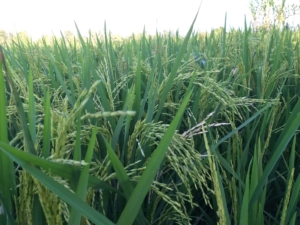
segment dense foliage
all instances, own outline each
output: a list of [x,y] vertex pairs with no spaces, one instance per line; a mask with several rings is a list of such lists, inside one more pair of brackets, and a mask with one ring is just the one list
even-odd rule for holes
[[6,60],[6,70],[1,62],[0,74],[0,224],[179,224],[299,224],[300,157],[297,151],[300,143],[297,133],[300,122],[299,77],[300,71],[299,30],[280,29],[252,31],[245,23],[245,29],[226,31],[226,27],[205,34],[192,32],[192,26],[184,39],[175,33],[158,34],[154,36],[143,34],[120,40],[114,40],[105,32],[103,37],[91,36],[83,39],[78,30],[78,37],[73,39],[57,38],[36,42],[16,40],[4,45],[2,50]]

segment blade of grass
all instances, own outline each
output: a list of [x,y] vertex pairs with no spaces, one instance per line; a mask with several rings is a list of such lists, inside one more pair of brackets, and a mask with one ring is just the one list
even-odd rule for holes
[[32,139],[33,143],[35,143],[36,139],[36,117],[35,106],[35,102],[33,90],[33,78],[32,71],[30,68],[29,72],[28,81],[28,95],[29,106],[28,115],[29,129]]
[[[103,136],[107,150],[107,152],[109,156],[116,174],[121,187],[125,194],[127,200],[129,199],[134,189],[134,187],[131,182],[125,170],[118,157],[115,153],[112,148]],[[146,224],[146,220],[142,210],[139,210],[138,215],[136,219],[136,223],[139,224]]]
[[146,168],[141,177],[138,183],[129,199],[117,223],[119,225],[128,225],[132,224],[135,219],[147,193],[162,162],[168,149],[170,143],[175,132],[176,127],[177,127],[181,117],[182,116],[189,101],[190,97],[192,93],[192,89],[186,96],[181,105],[175,117],[166,132],[158,146],[152,155],[148,163]]
[[48,47],[46,45],[45,47],[45,52],[51,63],[50,67],[52,66],[54,69],[55,75],[56,73],[56,78],[58,79],[59,83],[67,96],[70,104],[73,106],[74,106],[74,101],[73,103],[72,97],[69,90],[68,89],[61,73],[57,65],[55,57],[52,55]]
[[266,166],[263,174],[252,196],[251,197],[250,204],[250,208],[251,208],[253,204],[258,197],[263,188],[266,184],[268,177],[276,165],[279,158],[282,154],[288,144],[300,125],[300,116],[299,112],[300,108],[300,99],[298,99],[298,101],[287,121],[284,128],[281,133],[281,134],[276,143],[275,146],[277,146],[272,156]]
[[298,175],[296,182],[294,184],[290,199],[290,200],[286,214],[286,216],[288,219],[291,218],[290,220],[290,224],[293,219],[292,215],[294,216],[296,212],[297,215],[297,204],[299,204],[299,200],[300,186],[300,175]]
[[[1,152],[0,155],[0,190],[1,196],[0,203],[1,201],[0,207],[5,213],[0,213],[0,220],[1,224],[7,224],[7,222],[13,224],[12,216],[13,210],[13,198],[15,198],[15,191],[16,187],[13,162],[5,153]],[[0,125],[1,123],[0,130],[0,141],[8,144],[8,134],[6,105],[5,80],[3,72],[3,69],[5,69],[5,64],[3,53],[0,45]]]
[[205,146],[208,156],[208,160],[211,173],[212,181],[214,188],[215,200],[217,204],[218,210],[219,223],[222,224],[230,225],[231,224],[230,217],[228,211],[227,202],[224,190],[222,179],[220,175],[220,172],[217,160],[215,159],[211,153],[208,141],[205,132],[203,134]]
[[42,156],[45,158],[49,157],[50,152],[51,138],[51,121],[50,102],[50,97],[49,90],[48,88],[44,101],[45,102],[44,109],[44,115],[45,113],[44,120],[44,126],[43,137],[43,141]]
[[0,221],[2,225],[3,224],[17,225],[11,213],[7,213],[10,211],[9,208],[6,207],[5,200],[2,196],[2,194],[0,194],[0,201],[2,204],[0,207],[0,208],[2,212],[7,212],[5,213],[1,213]]
[[257,112],[251,117],[243,123],[238,127],[229,133],[220,140],[215,144],[211,147],[211,152],[214,153],[215,149],[222,143],[232,136],[234,134],[251,122],[256,118],[268,108],[272,105],[270,104],[268,104],[265,106]]
[[[77,167],[79,166],[62,164],[58,163],[49,161],[45,159],[40,158],[36,156],[23,151],[21,151],[5,143],[0,141],[0,149],[4,149],[9,152],[9,153],[14,155],[25,162],[30,163],[30,165],[37,166],[47,171],[66,179],[67,179],[71,180],[74,175],[74,170],[76,173]],[[122,195],[122,193],[116,189],[111,187],[110,185],[105,182],[98,179],[90,175],[89,178],[89,187],[98,189],[102,189],[115,192]]]
[[181,59],[182,59],[187,47],[189,39],[193,30],[193,27],[198,15],[199,11],[200,8],[199,8],[190,28],[188,32],[185,37],[181,47],[180,48],[179,53],[178,53],[173,66],[170,74],[168,78],[163,91],[161,95],[159,103],[158,108],[154,121],[156,122],[158,121],[164,106],[165,102],[170,91],[178,69],[181,63]]
[[13,160],[17,163],[24,169],[33,176],[47,188],[54,193],[59,197],[70,205],[84,216],[89,219],[93,222],[98,225],[111,225],[115,224],[108,219],[93,208],[88,205],[82,200],[73,193],[54,180],[54,179],[45,174],[38,169],[36,167],[12,154],[4,148],[0,147],[1,151],[5,153]]
[[[87,152],[85,158],[85,162],[88,164],[83,166],[79,180],[77,184],[78,184],[76,192],[76,196],[77,196],[84,201],[86,201],[85,200],[88,184],[89,171],[91,160],[92,160],[93,152],[96,140],[97,128],[93,128],[92,135],[91,139],[90,140]],[[77,225],[81,224],[81,217],[82,215],[76,209],[72,208],[72,209],[68,223],[68,224],[73,225]]]
[[26,115],[24,111],[23,105],[21,99],[13,81],[11,77],[10,76],[10,71],[9,67],[6,67],[4,56],[2,50],[1,53],[3,60],[4,70],[6,74],[6,78],[8,82],[15,101],[17,110],[19,117],[20,123],[21,121],[22,130],[24,134],[26,145],[26,146],[28,150],[31,154],[36,154],[36,149],[35,151],[33,140],[29,131],[28,126]]
[[[120,137],[121,131],[124,125],[124,120],[126,116],[124,115],[123,115],[119,117],[118,121],[113,134],[112,143],[112,148],[115,149],[115,147],[116,147]],[[130,99],[133,95],[133,89],[129,89],[124,104],[123,110],[125,111],[129,109],[130,107],[131,100]]]
[[[185,96],[187,93],[189,93],[189,91],[193,89],[194,83],[196,76],[196,72],[193,72],[193,74],[188,86],[186,90]],[[181,123],[183,119],[183,114],[178,125],[177,129],[179,130],[180,126]]]
[[142,96],[141,87],[141,55],[139,52],[138,59],[137,67],[136,71],[135,88],[135,97],[136,95],[135,103],[136,117],[135,115],[136,121],[137,121],[141,107],[141,94]]
[[250,183],[249,185],[250,173],[251,169],[250,171],[251,162],[250,162],[247,174],[246,179],[245,189],[243,197],[242,204],[240,212],[240,224],[247,225],[248,225],[249,217],[248,205],[249,201],[249,189]]
[[[300,175],[298,175],[296,182],[295,182],[291,191],[291,195],[289,199],[289,203],[285,212],[286,218],[285,224],[292,220],[292,216],[294,212],[295,214],[295,209],[298,201],[296,196],[300,195],[299,194],[300,188]],[[291,177],[292,173],[295,169],[295,165],[296,147],[296,141],[297,139],[295,134],[291,151],[289,166],[289,177]],[[287,191],[285,192],[288,192],[288,187],[287,185]]]

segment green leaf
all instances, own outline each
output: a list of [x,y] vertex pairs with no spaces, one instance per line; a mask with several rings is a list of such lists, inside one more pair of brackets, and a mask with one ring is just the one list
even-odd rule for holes
[[171,143],[172,139],[181,117],[182,116],[192,93],[192,89],[186,96],[181,105],[175,117],[166,132],[158,146],[152,155],[138,183],[128,201],[117,223],[119,225],[128,225],[132,224],[140,209],[146,195],[149,190],[157,172],[163,160],[168,149],[169,144]]
[[36,139],[36,117],[35,106],[35,102],[33,88],[33,78],[32,71],[30,68],[29,72],[28,81],[28,98],[29,106],[28,115],[29,129],[32,139],[33,143],[35,143]]
[[[78,166],[72,165],[62,164],[54,162],[49,161],[45,159],[40,158],[36,156],[23,151],[17,149],[5,143],[1,142],[0,143],[0,148],[5,150],[14,155],[23,161],[29,163],[30,165],[37,166],[45,170],[54,174],[62,177],[63,178],[71,180],[78,168]],[[110,191],[115,192],[123,196],[122,193],[105,182],[98,179],[90,175],[89,178],[89,187],[97,189],[102,189]]]
[[[0,202],[0,207],[6,212],[0,214],[0,222],[4,224],[9,223],[13,224],[12,216],[13,214],[13,200],[16,196],[16,185],[14,173],[14,168],[13,161],[4,153],[0,151],[0,193],[1,197]],[[6,95],[5,80],[3,72],[3,65],[0,59],[0,125],[0,141],[8,144],[8,135],[6,103]],[[0,45],[0,56],[3,55],[2,49]]]
[[187,47],[189,39],[192,33],[194,24],[196,20],[198,15],[199,9],[192,23],[188,32],[185,37],[181,47],[180,48],[179,53],[178,53],[173,66],[170,74],[165,85],[162,93],[160,99],[156,116],[155,117],[154,121],[157,122],[160,116],[164,106],[166,100],[168,96],[172,86],[172,84],[176,76],[178,68],[179,68],[181,61],[181,60],[183,57]]
[[[107,152],[111,161],[121,187],[125,194],[127,200],[129,199],[134,189],[134,187],[131,182],[125,170],[118,157],[115,153],[110,145],[104,137],[103,136],[107,150]],[[137,224],[146,224],[145,221],[146,220],[145,218],[142,210],[139,211],[139,212],[136,220]]]
[[298,99],[298,101],[292,112],[289,117],[283,130],[282,131],[280,136],[278,140],[275,145],[276,146],[277,146],[272,156],[269,160],[265,168],[262,176],[258,183],[258,184],[254,192],[251,197],[250,203],[250,208],[251,208],[253,204],[258,197],[263,188],[267,181],[268,177],[272,171],[276,164],[279,158],[282,154],[288,144],[300,125],[300,112],[299,114],[300,106],[300,99]]
[[50,99],[49,90],[48,88],[44,101],[45,102],[44,109],[44,115],[45,113],[44,120],[44,126],[43,137],[43,141],[42,156],[45,158],[49,157],[50,153],[51,137],[51,120],[50,103]]
[[28,122],[23,106],[22,102],[16,87],[11,77],[10,76],[11,73],[10,72],[9,67],[6,67],[7,71],[6,78],[8,82],[15,101],[16,106],[20,122],[21,122],[22,129],[25,139],[26,147],[31,154],[36,154],[36,152],[33,141],[32,137],[28,128]]
[[24,169],[33,176],[47,188],[75,209],[84,216],[89,219],[93,222],[98,225],[113,225],[113,223],[103,215],[98,212],[87,204],[73,193],[67,189],[57,182],[52,178],[42,172],[34,166],[27,162],[21,159],[16,155],[7,150],[3,143],[0,147],[1,151],[5,153],[13,160],[17,163]]
[[249,197],[250,181],[249,183],[250,175],[250,171],[251,162],[250,162],[247,174],[246,180],[245,189],[243,197],[242,204],[240,212],[240,223],[238,224],[248,225],[249,217],[249,211],[248,207],[249,203]]
[[[86,164],[88,165],[84,165],[79,179],[77,188],[76,192],[76,196],[77,196],[84,201],[85,201],[88,184],[89,170],[94,150],[94,148],[96,140],[97,128],[93,128],[92,135],[89,144],[85,159]],[[68,224],[73,225],[80,225],[81,223],[81,215],[79,211],[73,208],[71,212]]]

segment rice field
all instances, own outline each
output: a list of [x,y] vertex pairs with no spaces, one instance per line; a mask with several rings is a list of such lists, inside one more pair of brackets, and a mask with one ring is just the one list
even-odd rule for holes
[[245,24],[244,30],[227,30],[225,21],[223,29],[213,30],[209,33],[198,33],[193,31],[193,23],[185,37],[172,32],[150,36],[146,32],[119,40],[114,39],[105,28],[103,37],[92,34],[88,37],[81,36],[79,28],[77,37],[67,39],[63,36],[34,42],[17,38],[2,45],[0,58],[0,224],[38,225],[55,224],[144,225],[195,224],[290,225],[300,223],[299,207],[300,175],[299,136],[300,112],[300,64],[299,29],[288,29],[254,30]]

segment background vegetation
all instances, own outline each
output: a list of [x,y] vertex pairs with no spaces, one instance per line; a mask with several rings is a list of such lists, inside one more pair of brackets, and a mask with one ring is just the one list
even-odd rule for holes
[[224,27],[206,34],[194,33],[191,28],[184,38],[175,33],[167,33],[149,37],[146,33],[121,40],[115,40],[104,30],[104,36],[91,35],[83,39],[78,29],[78,38],[55,37],[34,42],[17,37],[3,45],[2,52],[5,57],[0,66],[0,224],[195,224],[299,224],[300,159],[297,150],[300,144],[297,132],[300,122],[299,78],[300,68],[299,29],[272,27],[261,27],[255,30],[245,24],[244,30],[226,30],[226,19]]

